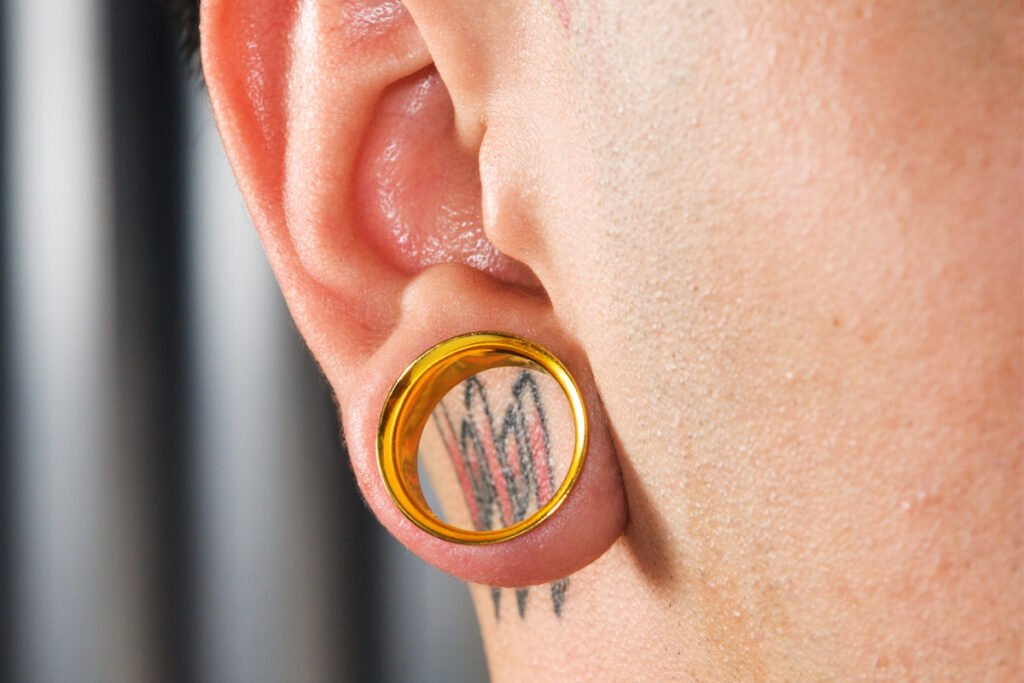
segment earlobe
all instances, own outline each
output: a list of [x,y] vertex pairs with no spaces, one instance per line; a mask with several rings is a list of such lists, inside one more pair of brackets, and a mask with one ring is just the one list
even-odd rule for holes
[[[368,502],[382,523],[410,550],[432,564],[462,579],[495,586],[527,586],[565,577],[594,561],[621,535],[627,521],[626,502],[619,467],[601,401],[584,353],[566,334],[542,296],[509,296],[509,286],[472,268],[456,264],[442,264],[424,271],[411,282],[403,299],[402,332],[389,337],[360,372],[345,379],[360,390],[339,394],[345,432],[354,470]],[[575,377],[587,406],[590,435],[587,458],[578,481],[561,508],[538,527],[520,537],[494,545],[459,545],[431,536],[406,518],[389,496],[378,469],[376,450],[380,415],[390,389],[412,361],[434,345],[454,335],[474,331],[508,331],[551,349]],[[560,398],[548,393],[543,399],[552,404]]]
[[[295,321],[338,396],[354,471],[367,500],[379,518],[404,544],[428,561],[462,578],[497,585],[527,585],[566,575],[596,558],[618,537],[625,523],[625,503],[616,460],[584,353],[569,339],[530,268],[497,252],[482,229],[478,154],[457,135],[451,98],[431,64],[430,52],[412,19],[398,2],[231,0],[205,0],[202,19],[204,68],[218,126],[241,188]],[[451,336],[479,330],[507,331],[530,338],[558,353],[579,381],[591,410],[591,452],[574,492],[557,515],[518,539],[491,547],[454,546],[427,535],[401,515],[387,495],[376,466],[375,442],[378,420],[388,389],[409,363],[430,346]]]

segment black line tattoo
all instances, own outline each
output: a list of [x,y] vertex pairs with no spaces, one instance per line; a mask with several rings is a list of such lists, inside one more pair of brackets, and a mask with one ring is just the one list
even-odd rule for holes
[[[443,439],[475,528],[479,530],[508,526],[526,518],[533,503],[538,508],[549,500],[557,487],[554,478],[548,422],[537,383],[531,371],[523,370],[513,384],[510,403],[497,421],[489,403],[485,386],[477,376],[465,380],[462,400],[466,412],[457,426],[443,400],[438,404],[432,415],[435,425]],[[569,579],[564,578],[550,584],[551,603],[556,617],[562,615]],[[529,589],[514,589],[519,618],[525,618]],[[491,593],[496,619],[500,619],[502,588],[491,587]]]

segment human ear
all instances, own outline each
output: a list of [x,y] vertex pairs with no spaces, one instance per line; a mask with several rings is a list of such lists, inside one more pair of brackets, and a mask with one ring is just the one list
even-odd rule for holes
[[[522,263],[500,253],[488,239],[482,217],[478,135],[480,102],[467,99],[454,105],[434,66],[431,47],[405,7],[395,0],[205,0],[202,10],[203,67],[217,124],[244,197],[296,323],[337,396],[352,465],[365,498],[381,522],[416,555],[463,579],[500,586],[528,585],[563,577],[598,558],[622,532],[626,518],[625,499],[608,427],[586,357],[554,311],[527,258]],[[409,522],[390,500],[377,469],[375,447],[378,418],[389,388],[411,361],[433,344],[456,335],[481,330],[508,331],[535,341],[556,353],[575,376],[589,407],[590,441],[587,461],[572,493],[554,516],[523,536],[493,546],[458,545],[435,538]]]

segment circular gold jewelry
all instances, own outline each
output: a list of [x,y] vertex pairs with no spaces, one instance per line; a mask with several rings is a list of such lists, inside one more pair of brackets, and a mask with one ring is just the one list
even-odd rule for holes
[[[567,498],[580,474],[587,451],[588,435],[588,419],[583,397],[574,379],[561,361],[544,347],[520,337],[503,333],[477,332],[454,337],[432,347],[409,365],[390,390],[380,416],[377,439],[377,460],[382,479],[391,497],[405,516],[423,530],[441,539],[463,544],[491,544],[506,541],[528,532],[553,514]],[[490,369],[509,366],[544,371],[554,378],[564,392],[574,420],[574,441],[572,455],[566,476],[551,498],[530,516],[509,526],[492,530],[469,530],[450,525],[440,520],[431,510],[422,491],[418,466],[419,445],[423,430],[437,404],[450,390],[469,377]]]

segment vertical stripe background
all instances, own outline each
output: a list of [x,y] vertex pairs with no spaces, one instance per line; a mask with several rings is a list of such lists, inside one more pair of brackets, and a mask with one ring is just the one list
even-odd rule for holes
[[328,390],[294,330],[230,176],[201,86],[184,78],[173,28],[156,0],[3,0],[0,4],[0,184],[0,659],[0,680],[54,683],[128,682],[481,681],[487,675],[466,588],[413,559],[377,527],[353,487]]

